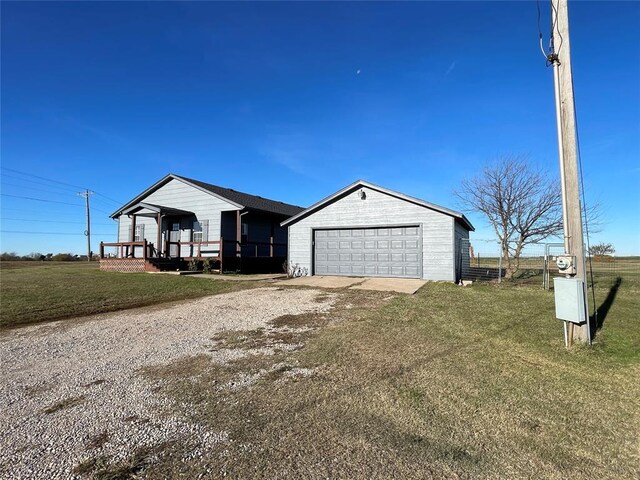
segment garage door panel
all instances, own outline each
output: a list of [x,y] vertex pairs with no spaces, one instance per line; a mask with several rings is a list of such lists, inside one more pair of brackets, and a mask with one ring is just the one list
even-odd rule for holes
[[413,266],[409,265],[405,267],[405,272],[407,276],[419,276],[419,269],[417,266]]
[[421,231],[417,226],[404,227],[363,228],[324,230],[318,230],[314,232],[315,246],[315,262],[314,273],[332,275],[344,275],[391,276],[419,278],[422,270]]

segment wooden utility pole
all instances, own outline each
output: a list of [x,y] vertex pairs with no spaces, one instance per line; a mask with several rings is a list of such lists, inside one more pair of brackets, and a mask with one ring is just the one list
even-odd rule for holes
[[78,195],[84,197],[86,202],[86,226],[85,235],[87,238],[87,253],[88,261],[91,261],[92,252],[91,249],[91,242],[90,219],[90,213],[89,198],[94,192],[89,191],[88,189],[83,192],[79,192]]
[[572,71],[571,66],[567,0],[551,0],[552,16],[552,51],[547,58],[553,64],[560,165],[562,192],[564,243],[565,254],[575,257],[575,272],[572,277],[584,281],[584,303],[578,308],[584,308],[586,323],[573,327],[573,340],[580,342],[588,342],[590,338],[587,306],[586,301],[586,275],[581,203],[580,201],[579,176],[577,156],[577,140]]

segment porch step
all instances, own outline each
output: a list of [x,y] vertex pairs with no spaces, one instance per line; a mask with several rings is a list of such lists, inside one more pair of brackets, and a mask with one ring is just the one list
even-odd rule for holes
[[182,260],[177,258],[148,258],[145,265],[145,271],[150,271],[154,272],[167,271],[180,270],[182,266]]

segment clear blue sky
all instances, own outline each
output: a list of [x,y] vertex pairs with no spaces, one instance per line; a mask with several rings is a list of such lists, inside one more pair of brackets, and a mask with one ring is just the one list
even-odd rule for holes
[[[95,190],[93,225],[95,251],[100,240],[114,241],[115,227],[107,215],[118,206],[103,196],[125,202],[169,172],[300,205],[306,206],[360,178],[452,208],[461,208],[451,194],[464,176],[473,175],[487,159],[503,153],[526,153],[557,176],[558,165],[552,74],[539,51],[536,2],[314,3],[246,3],[2,2],[1,139],[2,170],[1,251],[85,252],[82,199],[74,194],[79,189],[19,174],[15,170]],[[640,254],[640,2],[574,2],[570,2],[572,55],[587,201],[600,200],[607,216],[604,230],[591,238],[614,243],[619,254]],[[481,217],[470,215],[478,240],[492,238]],[[542,30],[549,37],[549,3],[542,0]],[[61,232],[69,235],[23,234],[6,231]],[[40,202],[8,196],[24,196],[74,204]]]

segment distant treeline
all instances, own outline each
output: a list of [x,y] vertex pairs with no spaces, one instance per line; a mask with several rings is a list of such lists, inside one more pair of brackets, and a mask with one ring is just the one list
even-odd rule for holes
[[[17,254],[16,252],[4,252],[0,254],[0,261],[83,261],[81,260],[87,261],[87,255],[80,255],[69,253],[59,253],[55,254],[51,253],[43,254],[39,252],[33,252],[27,255],[22,256]],[[93,259],[97,259],[97,255],[93,255]]]

